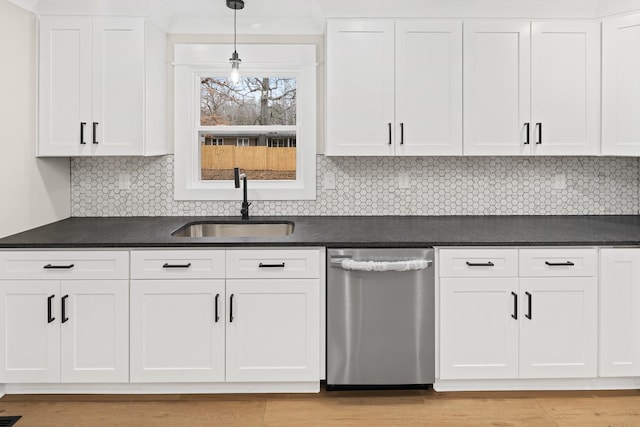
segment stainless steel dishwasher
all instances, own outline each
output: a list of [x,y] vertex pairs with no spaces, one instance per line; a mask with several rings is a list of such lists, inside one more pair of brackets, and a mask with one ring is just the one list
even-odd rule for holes
[[327,302],[327,389],[353,388],[419,386],[433,384],[435,375],[435,318],[433,249],[328,249]]

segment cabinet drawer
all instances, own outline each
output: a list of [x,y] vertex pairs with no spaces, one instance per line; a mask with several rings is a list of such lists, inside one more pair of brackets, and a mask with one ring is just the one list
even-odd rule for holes
[[439,252],[439,268],[441,277],[516,277],[518,274],[518,249],[441,249]]
[[4,252],[0,251],[0,279],[107,279],[128,279],[129,273],[129,251],[12,251]]
[[520,274],[521,277],[533,277],[586,276],[595,276],[597,272],[597,252],[595,248],[579,248],[575,249],[524,249],[520,250],[519,262]]
[[161,250],[151,251],[131,251],[131,279],[165,279],[188,278],[192,279],[225,278],[225,250]]
[[315,250],[229,250],[227,253],[227,278],[315,278],[319,277],[319,252]]

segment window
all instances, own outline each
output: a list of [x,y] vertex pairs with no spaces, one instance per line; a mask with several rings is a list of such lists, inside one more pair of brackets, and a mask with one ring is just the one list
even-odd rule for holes
[[201,140],[203,145],[210,145],[208,146],[217,145],[224,145],[224,138],[219,138],[209,135],[204,134]]
[[[176,91],[175,104],[175,199],[180,200],[232,200],[240,198],[242,194],[233,186],[233,167],[239,167],[249,180],[249,198],[256,200],[294,200],[315,199],[315,47],[311,45],[243,45],[242,77],[236,85],[229,80],[228,46],[214,45],[176,45],[175,78]],[[216,58],[220,63],[211,63],[211,58]]]

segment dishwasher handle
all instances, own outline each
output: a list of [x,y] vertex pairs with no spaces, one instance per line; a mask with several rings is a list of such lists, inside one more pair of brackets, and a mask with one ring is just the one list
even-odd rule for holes
[[373,271],[377,272],[388,271],[414,271],[427,269],[433,265],[433,261],[424,259],[416,259],[396,261],[389,261],[355,260],[344,257],[331,258],[330,263],[332,267],[341,268],[348,271]]

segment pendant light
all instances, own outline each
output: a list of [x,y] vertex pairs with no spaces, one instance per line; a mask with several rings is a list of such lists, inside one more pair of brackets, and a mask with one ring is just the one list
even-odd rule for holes
[[244,8],[244,0],[226,0],[227,7],[234,10],[234,50],[230,59],[231,67],[231,72],[229,78],[233,84],[237,84],[240,80],[240,76],[239,67],[241,60],[238,55],[236,48],[236,39],[237,35],[236,24],[236,11]]

